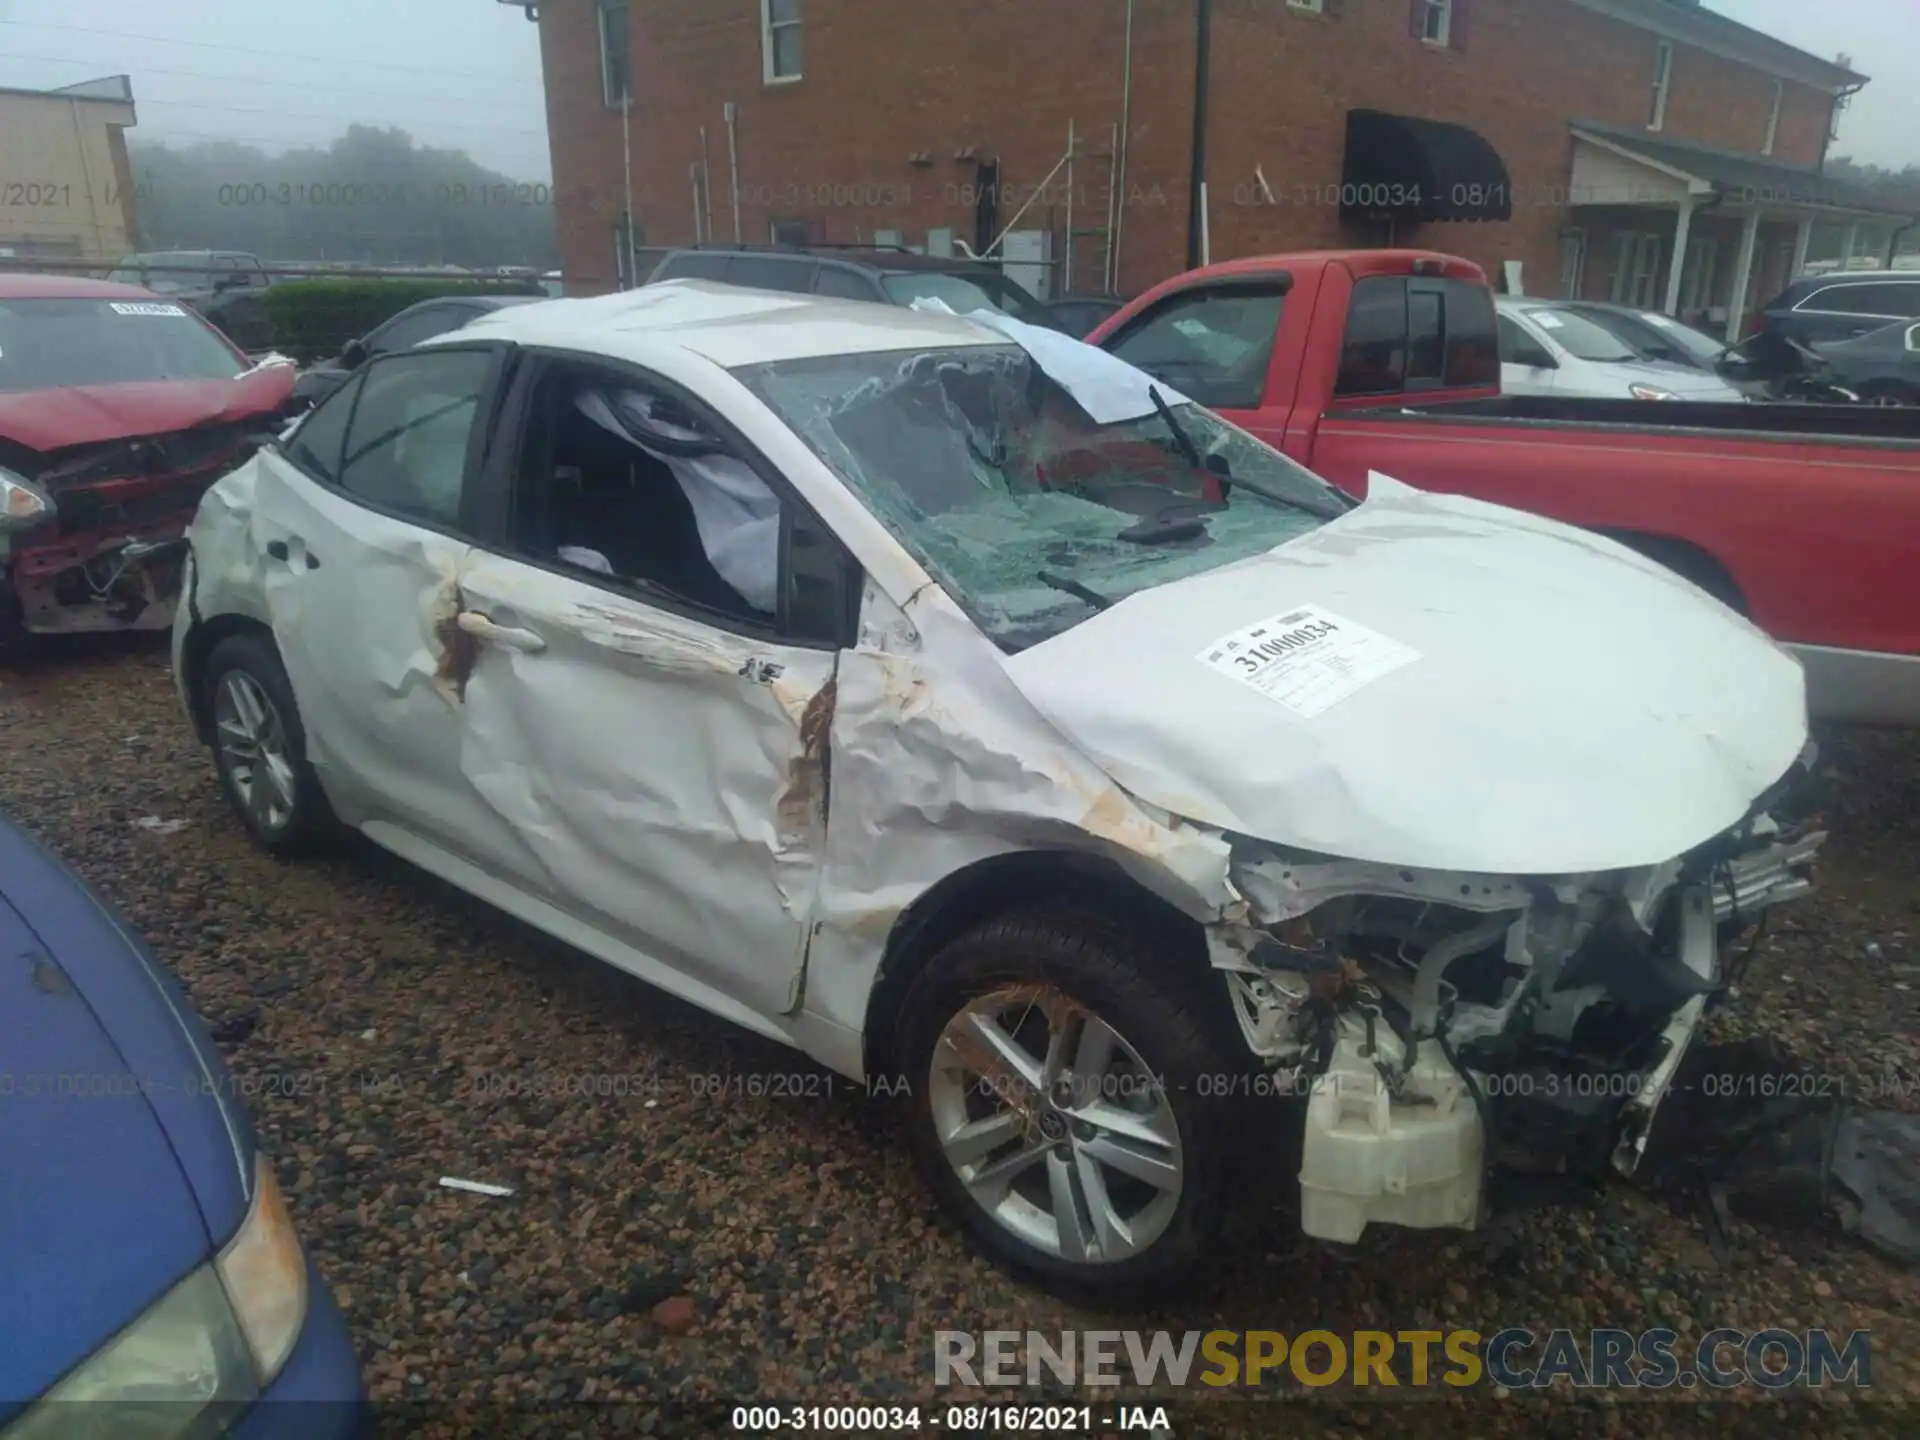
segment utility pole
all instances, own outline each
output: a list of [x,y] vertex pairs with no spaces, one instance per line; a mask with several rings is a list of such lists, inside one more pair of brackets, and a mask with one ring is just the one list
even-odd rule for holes
[[1210,77],[1210,41],[1212,0],[1196,0],[1196,47],[1187,259],[1188,268],[1196,268],[1205,263],[1206,191],[1207,120]]

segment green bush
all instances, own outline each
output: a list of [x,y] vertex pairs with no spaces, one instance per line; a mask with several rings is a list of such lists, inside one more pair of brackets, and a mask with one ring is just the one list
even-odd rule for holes
[[479,294],[542,294],[541,286],[534,280],[486,281],[466,280],[325,278],[293,281],[273,286],[262,296],[272,339],[272,347],[307,364],[336,356],[347,341],[362,336],[395,314],[421,301],[451,296]]

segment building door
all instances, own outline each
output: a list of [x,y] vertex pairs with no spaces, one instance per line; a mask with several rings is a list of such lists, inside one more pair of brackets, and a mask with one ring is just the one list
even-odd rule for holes
[[997,162],[979,162],[976,167],[976,214],[974,248],[976,254],[985,255],[998,236],[998,189],[999,167]]
[[1562,231],[1560,251],[1560,288],[1563,299],[1581,299],[1587,248],[1587,234],[1582,228]]

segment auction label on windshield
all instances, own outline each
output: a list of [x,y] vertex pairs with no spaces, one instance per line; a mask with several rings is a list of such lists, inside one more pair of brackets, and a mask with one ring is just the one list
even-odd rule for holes
[[111,302],[110,307],[113,312],[122,315],[173,316],[184,316],[186,312],[182,307],[176,304],[149,302]]
[[1370,683],[1421,658],[1420,653],[1388,637],[1317,606],[1304,606],[1234,631],[1211,644],[1196,657],[1200,662],[1253,688],[1305,718],[1317,716]]

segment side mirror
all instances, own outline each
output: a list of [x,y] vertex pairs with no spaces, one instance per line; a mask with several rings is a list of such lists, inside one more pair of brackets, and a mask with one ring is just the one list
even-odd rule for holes
[[351,339],[344,345],[339,358],[343,368],[351,370],[356,369],[365,364],[369,358],[369,352],[363,339]]

